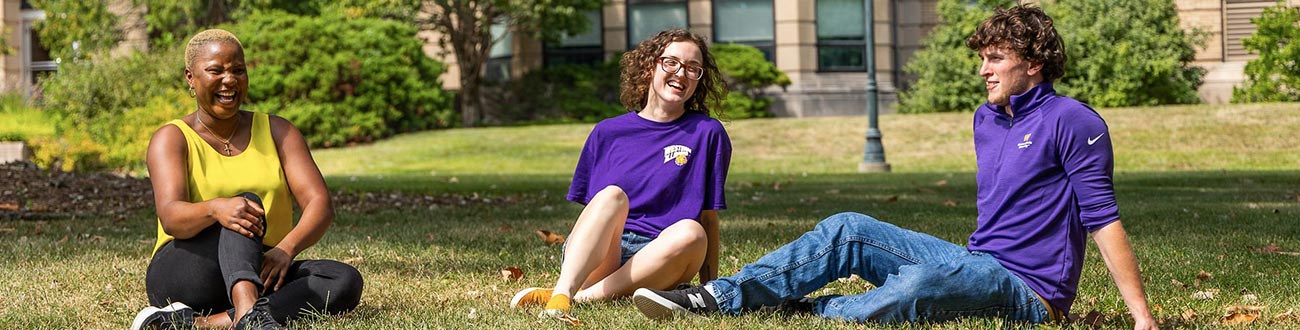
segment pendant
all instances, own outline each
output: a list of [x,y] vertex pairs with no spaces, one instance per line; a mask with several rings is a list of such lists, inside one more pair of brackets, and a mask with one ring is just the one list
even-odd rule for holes
[[232,153],[232,151],[229,144],[227,143],[224,144],[224,150],[225,152],[229,157]]

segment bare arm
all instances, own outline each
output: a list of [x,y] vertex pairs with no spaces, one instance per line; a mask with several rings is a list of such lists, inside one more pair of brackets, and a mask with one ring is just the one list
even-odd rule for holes
[[1150,313],[1144,291],[1136,258],[1121,222],[1117,220],[1092,234],[1094,240],[1098,246],[1103,259],[1117,286],[1124,301],[1135,321],[1135,329],[1157,329],[1157,324]]
[[704,262],[699,272],[700,283],[702,284],[718,277],[720,238],[719,225],[720,219],[716,210],[706,210],[701,213],[700,222],[704,229],[708,240],[706,254]]
[[146,161],[151,183],[154,193],[156,211],[164,232],[178,239],[192,238],[204,229],[219,221],[225,227],[249,237],[262,232],[262,224],[258,217],[265,212],[260,207],[240,197],[228,198],[220,198],[194,203],[189,201],[189,190],[186,169],[187,146],[185,138],[180,129],[172,125],[166,125],[156,131],[151,139],[147,152]]
[[312,246],[321,239],[332,222],[334,214],[329,194],[322,175],[314,161],[304,138],[299,130],[283,118],[271,116],[270,120],[273,135],[289,187],[297,203],[304,210],[296,225],[276,247],[288,253],[291,257],[296,256],[304,250]]

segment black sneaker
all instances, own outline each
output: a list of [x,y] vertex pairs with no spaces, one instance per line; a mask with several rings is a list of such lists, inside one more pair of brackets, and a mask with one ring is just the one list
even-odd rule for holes
[[133,330],[153,329],[162,330],[184,330],[197,329],[195,326],[195,313],[192,308],[180,302],[176,302],[161,308],[150,306],[143,309],[139,312],[133,321],[131,328]]
[[713,313],[719,310],[716,300],[702,285],[684,289],[668,291],[664,291],[642,288],[635,291],[632,298],[635,305],[642,314],[651,319],[658,320],[671,320],[678,315],[701,314]]
[[268,307],[268,300],[264,297],[258,299],[254,307],[245,314],[234,327],[235,330],[280,330],[287,329],[276,321],[269,312]]

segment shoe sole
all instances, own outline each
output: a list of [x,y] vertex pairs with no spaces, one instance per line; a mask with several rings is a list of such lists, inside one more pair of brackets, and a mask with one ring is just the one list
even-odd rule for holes
[[131,330],[142,330],[144,326],[144,322],[148,320],[152,316],[160,312],[174,312],[181,309],[190,308],[190,307],[180,302],[175,302],[162,308],[150,306],[143,309],[137,314],[132,323]]
[[671,320],[680,315],[690,315],[691,313],[677,304],[658,295],[647,289],[642,288],[635,291],[632,298],[634,304],[641,313],[648,318],[653,320],[664,321]]
[[519,308],[524,307],[520,305],[521,300],[526,297],[530,294],[539,290],[545,290],[542,288],[529,288],[519,292],[513,296],[510,302],[510,308]]

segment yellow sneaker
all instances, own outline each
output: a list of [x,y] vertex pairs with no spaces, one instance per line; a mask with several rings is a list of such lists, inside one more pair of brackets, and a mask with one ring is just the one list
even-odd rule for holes
[[532,287],[522,290],[515,295],[511,300],[510,305],[511,308],[522,308],[535,305],[546,305],[550,299],[553,293],[553,289]]
[[543,311],[539,315],[539,317],[553,317],[557,318],[568,315],[568,313],[571,307],[571,301],[569,296],[561,294],[550,297]]

